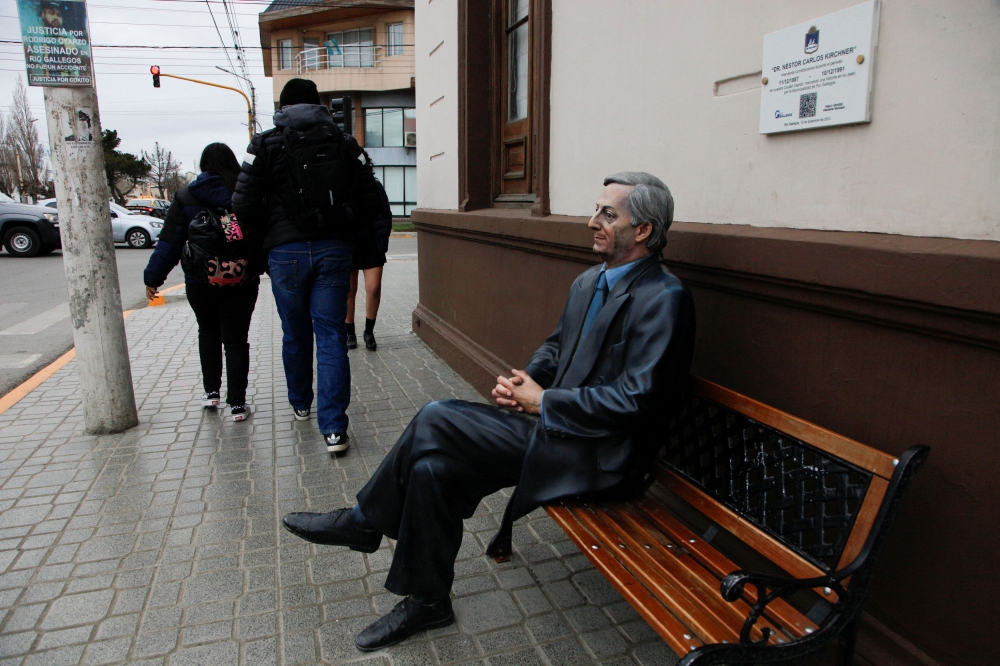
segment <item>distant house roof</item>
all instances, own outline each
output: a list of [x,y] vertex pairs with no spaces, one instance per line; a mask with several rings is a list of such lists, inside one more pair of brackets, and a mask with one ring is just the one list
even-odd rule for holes
[[267,8],[264,13],[283,10],[301,6],[306,6],[316,4],[323,4],[326,0],[274,0]]

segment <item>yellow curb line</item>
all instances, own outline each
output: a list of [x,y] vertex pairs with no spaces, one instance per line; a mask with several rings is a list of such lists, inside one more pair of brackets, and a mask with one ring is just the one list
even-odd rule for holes
[[[75,358],[76,351],[74,347],[1,398],[0,399],[0,415],[13,406],[55,373]],[[123,312],[123,318],[127,319],[134,311],[127,310]]]
[[148,306],[151,307],[161,306],[167,304],[163,296],[163,295],[180,289],[186,286],[186,283],[182,283],[158,292],[159,295],[155,298],[148,301]]

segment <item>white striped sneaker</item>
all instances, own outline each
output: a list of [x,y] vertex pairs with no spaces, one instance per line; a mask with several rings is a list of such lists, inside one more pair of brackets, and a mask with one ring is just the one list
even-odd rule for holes
[[244,404],[242,405],[233,405],[230,410],[233,420],[238,422],[247,419],[252,413],[252,407],[248,404]]
[[221,397],[218,391],[204,393],[201,397],[201,403],[203,407],[218,407],[221,401]]

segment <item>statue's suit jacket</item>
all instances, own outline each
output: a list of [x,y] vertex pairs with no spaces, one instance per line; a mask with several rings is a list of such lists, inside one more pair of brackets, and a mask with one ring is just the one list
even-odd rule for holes
[[592,267],[575,279],[557,327],[536,352],[525,370],[543,389],[543,421],[535,428],[527,448],[519,482],[505,512],[503,524],[487,550],[492,557],[510,555],[512,522],[542,505],[563,497],[599,493],[623,498],[643,490],[658,446],[655,438],[662,425],[657,422],[682,395],[686,385],[694,346],[695,318],[692,295],[655,254],[640,261],[616,283],[587,334],[581,338],[584,321],[594,293],[601,266]]

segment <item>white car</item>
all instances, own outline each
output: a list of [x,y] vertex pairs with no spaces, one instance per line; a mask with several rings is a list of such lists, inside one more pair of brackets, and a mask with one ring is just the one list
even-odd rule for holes
[[[126,243],[130,248],[146,248],[152,246],[157,240],[164,221],[151,216],[136,214],[110,200],[109,204],[114,243]],[[37,202],[41,205],[56,208],[56,199],[44,199]]]

